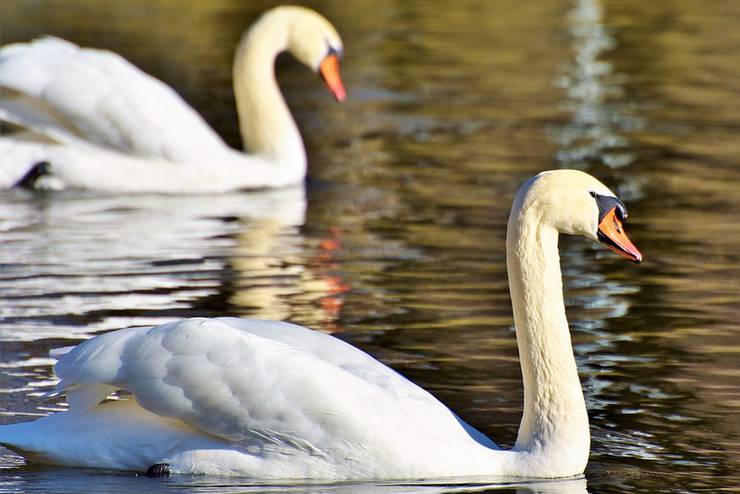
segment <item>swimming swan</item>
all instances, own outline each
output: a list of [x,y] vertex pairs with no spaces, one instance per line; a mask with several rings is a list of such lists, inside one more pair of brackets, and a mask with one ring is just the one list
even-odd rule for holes
[[[246,476],[262,479],[413,479],[470,476],[520,476],[545,478],[581,475],[589,457],[589,424],[565,315],[557,244],[559,233],[579,234],[604,244],[637,264],[643,258],[622,229],[627,210],[607,187],[581,171],[560,170],[540,173],[524,184],[515,198],[508,225],[507,262],[524,386],[524,413],[514,448],[503,450],[448,409],[433,396],[362,351],[334,337],[289,323],[230,318],[180,320],[154,327],[122,329],[92,338],[61,355],[54,369],[60,380],[52,394],[66,393],[71,410],[30,422],[0,426],[0,443],[33,461],[160,473],[173,472]],[[115,401],[105,398],[120,389],[131,394]]]
[[[322,77],[337,100],[345,99],[345,91],[338,71],[343,42],[331,24],[316,12],[302,7],[282,6],[268,11],[244,34],[234,56],[234,87],[241,132],[248,154],[230,148],[180,96],[162,82],[146,74],[114,52],[79,47],[58,38],[45,37],[29,43],[7,45],[0,50],[0,118],[29,131],[0,137],[0,188],[8,188],[31,178],[44,188],[74,187],[123,192],[203,193],[252,188],[279,187],[303,181],[306,170],[306,157],[300,134],[274,79],[275,56],[286,50]],[[39,169],[45,175],[38,179]]]

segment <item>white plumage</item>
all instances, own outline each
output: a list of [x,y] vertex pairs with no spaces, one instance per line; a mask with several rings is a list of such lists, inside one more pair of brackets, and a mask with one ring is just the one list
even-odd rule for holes
[[[30,458],[53,463],[123,469],[145,470],[153,464],[168,463],[175,472],[241,475],[263,479],[407,479],[480,476],[563,477],[582,474],[589,455],[589,425],[566,320],[557,247],[560,231],[603,240],[608,246],[638,263],[642,258],[620,226],[627,210],[604,185],[583,172],[561,170],[541,173],[521,187],[511,213],[507,238],[507,261],[524,385],[524,412],[515,448],[505,451],[463,421],[430,394],[360,350],[336,338],[288,323],[228,318],[184,320],[148,328],[129,328],[94,337],[61,355],[54,369],[60,380],[54,393],[66,393],[72,409],[31,422],[0,427],[0,442]],[[120,400],[104,402],[107,395],[123,389],[132,395]]]
[[16,93],[3,99],[0,116],[4,119],[65,143],[74,144],[83,139],[87,143],[132,155],[162,158],[171,161],[191,161],[212,153],[221,153],[225,144],[195,111],[169,86],[143,72],[119,55],[109,51],[78,47],[74,44],[58,38],[44,37],[27,44],[17,44],[4,47],[0,52],[0,87]]
[[[13,448],[32,457],[39,456],[56,463],[142,470],[155,463],[170,463],[176,471],[222,474],[236,473],[262,478],[363,478],[406,477],[410,463],[419,474],[434,475],[427,465],[447,463],[461,446],[468,450],[473,437],[492,449],[496,447],[428,393],[363,352],[331,336],[287,323],[229,318],[184,320],[151,328],[131,328],[102,335],[82,343],[61,357],[54,370],[61,380],[54,393],[66,393],[71,410],[35,422],[6,427],[18,428]],[[134,396],[100,404],[110,394],[122,388]],[[419,440],[427,444],[444,444],[445,448],[428,451],[419,450]]]
[[31,42],[9,45],[0,49],[0,118],[31,132],[0,136],[0,187],[12,187],[39,162],[48,162],[54,179],[39,181],[41,187],[74,187],[133,192],[213,192],[260,187],[277,187],[299,182],[305,177],[306,160],[300,135],[274,80],[273,60],[281,51],[290,50],[314,71],[325,70],[321,63],[333,52],[341,52],[342,44],[334,28],[320,15],[308,9],[296,7],[279,7],[268,12],[246,33],[236,53],[234,83],[245,144],[252,155],[232,150],[172,88],[142,71],[117,54],[103,50],[84,48],[58,38],[46,37]]

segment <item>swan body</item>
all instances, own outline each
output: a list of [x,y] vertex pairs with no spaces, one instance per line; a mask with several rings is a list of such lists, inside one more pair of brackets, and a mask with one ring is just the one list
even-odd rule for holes
[[[59,352],[55,372],[60,380],[52,394],[66,393],[70,410],[31,422],[0,426],[0,443],[33,460],[68,465],[140,470],[165,462],[176,472],[247,476],[264,479],[392,479],[484,476],[491,477],[566,477],[583,473],[589,454],[588,418],[574,360],[563,303],[557,247],[558,232],[577,233],[596,240],[607,228],[619,226],[621,232],[609,234],[610,247],[638,263],[642,258],[621,229],[625,208],[603,184],[580,171],[542,172],[522,187],[514,203],[507,238],[507,259],[525,390],[524,413],[515,448],[504,451],[424,390],[360,350],[332,336],[287,323],[232,318],[188,319],[148,328],[130,328],[104,334]],[[116,400],[105,399],[120,389],[129,393]]]
[[8,188],[23,180],[38,162],[48,163],[48,173],[35,185],[48,188],[72,187],[131,192],[203,193],[252,188],[279,187],[300,182],[306,175],[306,158],[302,140],[274,78],[274,60],[280,52],[288,50],[311,69],[320,73],[338,100],[344,99],[345,93],[339,75],[338,58],[342,51],[342,42],[332,25],[316,12],[305,8],[288,6],[269,10],[245,33],[236,51],[234,67],[234,87],[244,144],[251,155],[231,149],[172,88],[143,72],[116,53],[81,47],[58,38],[46,37],[27,43],[11,44],[0,49],[0,118],[27,131],[0,137],[0,187]]

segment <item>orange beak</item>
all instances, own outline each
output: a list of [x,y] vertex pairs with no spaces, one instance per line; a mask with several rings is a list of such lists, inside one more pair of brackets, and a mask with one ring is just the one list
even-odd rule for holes
[[642,255],[627,236],[622,224],[616,214],[616,208],[613,208],[605,215],[599,224],[597,235],[599,240],[612,250],[622,256],[636,263],[642,262]]
[[338,55],[333,53],[324,58],[324,59],[321,63],[319,69],[321,75],[330,91],[331,91],[337,101],[341,102],[345,100],[346,96],[346,92],[340,76],[340,61]]

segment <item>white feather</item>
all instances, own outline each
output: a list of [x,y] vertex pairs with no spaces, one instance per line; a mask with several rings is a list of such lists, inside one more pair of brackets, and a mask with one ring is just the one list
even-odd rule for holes
[[42,134],[66,142],[60,135],[72,135],[98,146],[140,156],[161,158],[175,162],[192,160],[194,156],[223,151],[224,143],[192,108],[167,85],[143,72],[118,55],[108,51],[82,48],[58,38],[44,37],[27,44],[10,45],[0,50],[0,86],[16,92],[0,100],[4,119]]
[[[523,186],[516,197],[507,233],[507,262],[524,385],[524,411],[515,448],[504,451],[456,415],[426,391],[358,349],[334,337],[287,323],[228,318],[182,320],[154,327],[123,329],[91,338],[60,357],[54,369],[60,379],[55,392],[67,394],[72,409],[29,423],[0,427],[0,442],[30,457],[63,464],[142,470],[155,463],[169,463],[175,471],[190,473],[238,474],[256,478],[367,479],[397,479],[482,476],[563,477],[582,474],[589,456],[589,425],[566,320],[557,243],[560,230],[594,238],[599,208],[591,193],[613,195],[604,185],[581,171],[559,170],[538,175]],[[121,389],[132,394],[128,399],[102,402],[111,392]]]
[[[11,187],[39,161],[48,161],[59,186],[128,192],[203,193],[266,187],[280,187],[298,183],[305,177],[306,159],[300,135],[275,82],[273,62],[279,52],[289,49],[307,64],[326,56],[329,44],[341,52],[341,42],[333,27],[315,12],[300,7],[280,7],[267,12],[245,36],[237,51],[234,83],[239,115],[246,145],[253,154],[247,154],[231,149],[172,88],[140,70],[118,54],[103,50],[84,48],[58,38],[46,37],[27,43],[11,44],[0,49],[0,119],[42,136],[55,144],[33,142],[10,135],[2,138],[4,149],[16,143],[20,150],[0,155],[0,187]],[[296,44],[291,42],[294,31],[299,33]]]

